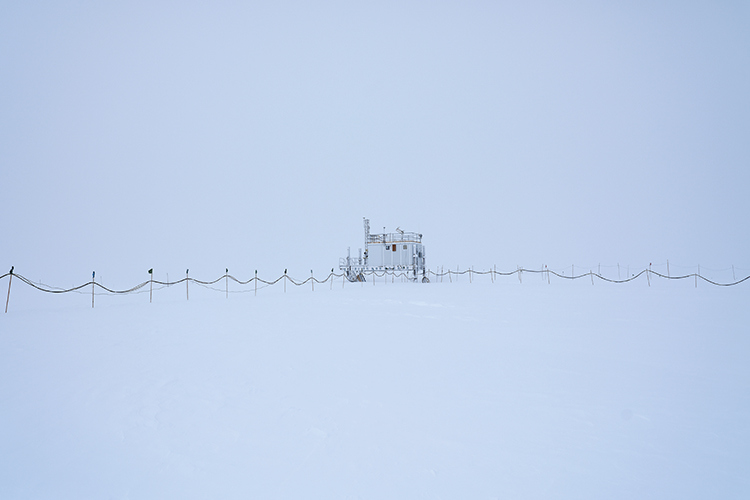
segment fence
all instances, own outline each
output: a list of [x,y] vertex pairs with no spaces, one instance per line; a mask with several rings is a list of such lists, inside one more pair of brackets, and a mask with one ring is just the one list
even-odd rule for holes
[[[257,270],[253,277],[243,281],[229,274],[227,268],[225,274],[211,281],[205,281],[190,277],[188,269],[184,278],[174,281],[153,280],[153,268],[148,271],[150,278],[130,288],[121,290],[112,289],[96,281],[94,271],[91,281],[66,289],[33,282],[17,272],[11,267],[10,271],[0,277],[0,281],[8,277],[8,288],[5,310],[7,314],[11,291],[11,286],[14,278],[39,291],[52,294],[79,293],[87,293],[86,288],[91,288],[92,308],[95,304],[94,298],[98,288],[99,294],[116,295],[143,293],[148,285],[149,301],[153,300],[154,284],[157,291],[161,288],[185,284],[186,297],[189,301],[189,287],[191,283],[229,294],[229,280],[240,286],[252,286],[252,290],[256,295],[260,285],[260,289],[283,282],[284,292],[288,283],[294,286],[305,286],[309,284],[314,292],[315,284],[322,285],[328,283],[332,289],[335,280],[341,278],[342,288],[348,280],[343,273],[335,273],[333,269],[323,280],[315,278],[312,271],[309,277],[303,280],[295,280],[288,275],[287,270],[275,280],[264,280],[257,277]],[[734,267],[718,270],[710,270],[716,272],[727,272],[731,269],[733,278],[732,282],[720,282],[702,276],[699,265],[694,273],[672,275],[667,261],[666,273],[653,270],[652,265],[631,274],[629,266],[626,267],[626,277],[621,279],[621,268],[618,263],[618,279],[603,276],[600,264],[595,273],[592,268],[587,272],[576,273],[575,264],[570,267],[570,275],[565,274],[565,270],[553,270],[544,265],[539,269],[531,269],[520,267],[513,271],[504,272],[496,270],[494,266],[488,270],[479,271],[469,268],[462,271],[440,268],[435,271],[427,270],[425,276],[418,278],[424,281],[444,282],[446,278],[451,282],[461,276],[468,275],[470,284],[476,276],[489,276],[493,283],[500,277],[516,276],[522,284],[524,274],[540,275],[550,285],[552,277],[565,280],[576,280],[590,278],[592,286],[595,279],[614,284],[624,284],[640,279],[644,276],[650,287],[652,279],[679,280],[693,279],[697,288],[699,280],[715,286],[726,287],[738,285],[750,279],[750,274],[740,279],[736,279],[736,270],[745,271]],[[400,271],[387,270],[377,271],[370,270],[364,272],[365,277],[369,276],[374,286],[377,278],[384,278],[385,283],[390,276],[392,283],[397,277],[401,280],[413,280],[413,275]],[[223,280],[225,285],[225,290],[212,287]]]

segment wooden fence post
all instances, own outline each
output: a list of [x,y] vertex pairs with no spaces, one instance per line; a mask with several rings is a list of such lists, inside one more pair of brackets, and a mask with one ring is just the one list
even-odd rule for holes
[[10,293],[12,280],[13,274],[14,266],[12,266],[9,272],[9,283],[7,296],[6,300],[5,313],[7,313]]

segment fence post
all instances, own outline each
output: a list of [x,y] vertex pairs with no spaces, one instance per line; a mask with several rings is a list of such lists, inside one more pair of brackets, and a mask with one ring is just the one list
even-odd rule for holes
[[228,268],[225,268],[225,277],[226,295],[227,300],[228,298]]
[[189,269],[186,269],[186,295],[188,301],[189,299]]
[[669,262],[667,258],[667,272],[668,278],[671,278],[669,266]]
[[650,287],[650,277],[651,263],[649,263],[649,266],[647,270],[646,270],[648,286]]
[[332,268],[331,270],[330,281],[331,279],[330,290],[332,290],[333,283],[334,279],[334,268]]
[[[153,268],[152,268],[148,270],[148,274],[150,275],[150,293],[149,297],[150,299],[150,303],[152,303],[152,298],[153,278]],[[167,280],[168,282],[168,277]]]
[[284,272],[284,293],[286,293],[286,289],[287,273],[287,269],[285,269]]
[[94,308],[94,290],[95,284],[94,286],[95,280],[95,271],[92,271],[92,308]]
[[593,275],[593,271],[591,269],[590,272],[591,284],[594,285]]
[[311,276],[312,290],[314,293],[314,279],[313,270],[311,270]]
[[10,293],[12,280],[13,274],[14,266],[12,266],[9,272],[9,283],[7,296],[6,300],[5,313],[7,313]]
[[257,270],[255,270],[255,275],[254,279],[255,287],[254,296],[257,296],[257,284],[258,280],[257,275]]

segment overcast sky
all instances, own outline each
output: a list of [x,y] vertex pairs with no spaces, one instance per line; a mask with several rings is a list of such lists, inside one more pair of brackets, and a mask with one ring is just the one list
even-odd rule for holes
[[347,251],[362,246],[362,216],[370,217],[373,231],[402,229],[423,232],[429,266],[526,267],[666,262],[688,266],[749,267],[750,161],[750,5],[746,2],[345,2],[62,2],[4,2],[0,8],[0,266],[61,286],[87,281],[92,270],[125,287],[145,278],[147,268],[175,277],[189,267],[195,277],[211,278],[229,271],[246,280],[256,268],[263,275],[327,273]]

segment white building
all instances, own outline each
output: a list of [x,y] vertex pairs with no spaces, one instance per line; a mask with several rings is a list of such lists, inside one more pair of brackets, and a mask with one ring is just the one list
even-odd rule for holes
[[425,250],[422,241],[422,234],[403,231],[397,228],[395,233],[387,233],[375,234],[370,233],[369,219],[364,218],[364,254],[359,248],[359,256],[352,258],[350,248],[347,257],[340,259],[340,269],[345,271],[347,278],[351,281],[364,281],[366,274],[383,271],[396,272],[402,272],[415,282],[421,274],[423,283],[428,281],[425,272]]

